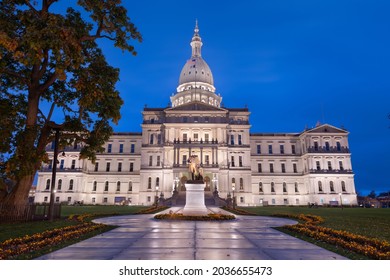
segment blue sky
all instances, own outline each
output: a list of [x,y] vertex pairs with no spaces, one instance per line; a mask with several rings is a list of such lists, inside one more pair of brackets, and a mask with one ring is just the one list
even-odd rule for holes
[[344,126],[350,133],[349,139],[357,191],[366,194],[372,190],[379,192],[390,190],[388,171],[390,164],[390,120],[388,116],[390,112],[390,16],[390,1],[331,0],[325,1],[305,0],[209,1],[200,0],[196,1],[123,1],[128,10],[128,14],[145,39],[141,44],[135,43],[138,55],[134,56],[114,49],[107,41],[101,43],[109,64],[120,68],[120,81],[117,86],[125,102],[122,111],[122,118],[114,131],[141,131],[141,112],[146,103],[149,107],[166,107],[171,94],[175,92],[181,69],[191,53],[190,44],[196,18],[199,22],[200,35],[203,41],[202,55],[212,70],[217,93],[221,93],[225,107],[242,107],[247,105],[251,113],[250,121],[252,125],[251,132],[301,132],[307,127],[312,128],[318,121],[340,127]]

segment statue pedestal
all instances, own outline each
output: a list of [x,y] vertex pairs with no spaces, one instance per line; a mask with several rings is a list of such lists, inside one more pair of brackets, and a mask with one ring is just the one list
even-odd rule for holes
[[187,181],[187,183],[185,183],[186,191],[186,203],[183,209],[183,214],[185,215],[192,216],[207,215],[208,211],[205,205],[204,189],[206,184],[202,181]]

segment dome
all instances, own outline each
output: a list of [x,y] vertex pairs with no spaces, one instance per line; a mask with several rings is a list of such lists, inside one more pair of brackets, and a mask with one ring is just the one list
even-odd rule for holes
[[200,36],[197,21],[196,23],[191,43],[192,53],[191,57],[186,62],[182,69],[179,79],[179,84],[177,88],[177,92],[170,97],[171,101],[172,107],[180,106],[192,102],[201,102],[216,107],[220,107],[222,97],[216,94],[214,84],[212,73],[208,65],[201,56],[201,48],[203,44]]
[[213,79],[213,77],[210,69],[208,65],[204,60],[202,57],[191,57],[186,63],[182,69],[179,80],[179,85],[195,82],[204,83],[212,85],[214,84]]

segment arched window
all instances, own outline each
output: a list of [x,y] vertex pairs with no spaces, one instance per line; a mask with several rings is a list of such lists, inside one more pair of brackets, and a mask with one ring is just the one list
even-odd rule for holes
[[119,192],[120,192],[120,190],[121,184],[119,180],[117,183],[116,191]]
[[131,192],[132,192],[133,186],[132,185],[132,181],[129,181],[128,191]]
[[244,188],[244,183],[243,178],[240,178],[240,190],[243,190]]
[[341,181],[342,191],[342,192],[346,192],[346,188],[345,181]]
[[334,189],[334,185],[333,181],[330,181],[330,191],[332,192],[336,191]]
[[150,176],[148,179],[148,188],[150,191],[152,183],[152,179]]
[[50,179],[47,179],[46,184],[46,190],[49,190],[50,188],[51,183],[50,185],[51,182]]
[[232,188],[234,186],[235,188],[235,182],[236,184],[235,178],[232,178]]
[[274,182],[271,182],[271,192],[274,193],[275,191],[275,186]]
[[62,179],[59,179],[58,182],[57,189],[60,190],[61,190],[62,186]]
[[156,186],[159,186],[160,178],[158,176],[156,179]]
[[318,181],[318,190],[319,192],[323,192],[322,183],[321,181]]
[[92,191],[96,192],[97,188],[97,181],[94,181],[93,183],[93,187]]
[[262,182],[259,182],[259,192],[263,192],[263,186]]
[[107,181],[105,181],[105,186],[104,191],[107,192],[108,192],[109,184],[109,182]]
[[72,178],[69,182],[69,190],[73,190],[74,182],[74,181]]

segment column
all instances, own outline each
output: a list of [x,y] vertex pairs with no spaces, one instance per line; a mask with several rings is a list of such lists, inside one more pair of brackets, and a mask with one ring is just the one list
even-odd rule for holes
[[203,147],[200,147],[200,158],[201,156],[200,162],[202,166],[203,164]]
[[173,163],[174,167],[176,164],[176,147],[174,147],[173,150],[174,150]]
[[212,164],[214,165],[215,164],[214,157],[214,147],[212,147]]
[[216,163],[214,164],[218,164],[218,148],[215,149],[216,157]]

